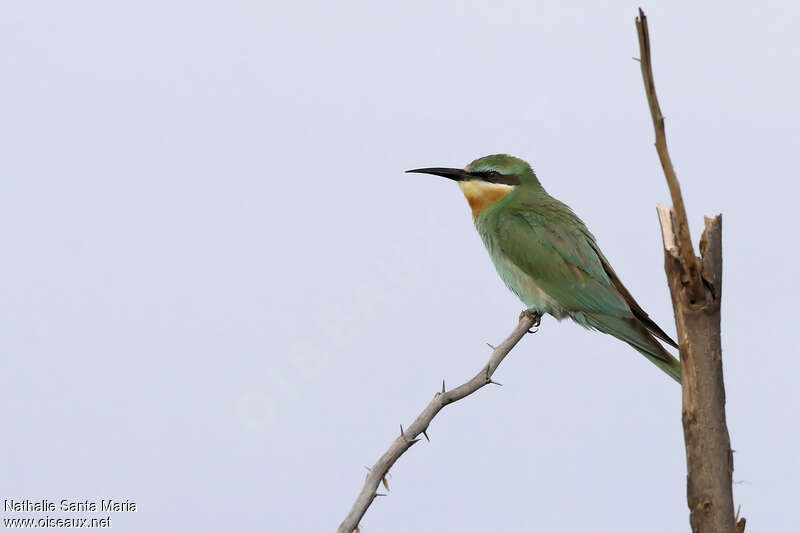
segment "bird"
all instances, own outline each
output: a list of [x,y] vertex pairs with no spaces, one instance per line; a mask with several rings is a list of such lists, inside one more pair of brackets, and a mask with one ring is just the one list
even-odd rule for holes
[[611,335],[627,343],[680,384],[681,378],[679,361],[669,353],[659,340],[673,347],[679,347],[647,314],[624,286],[583,221],[568,206],[547,193],[531,166],[525,160],[505,154],[494,154],[474,160],[463,169],[438,167],[413,169],[406,172],[431,174],[456,181],[469,204],[475,225],[497,271],[505,284],[526,306],[526,311],[534,316],[537,326],[541,317],[548,314],[559,320],[569,318],[583,327]]

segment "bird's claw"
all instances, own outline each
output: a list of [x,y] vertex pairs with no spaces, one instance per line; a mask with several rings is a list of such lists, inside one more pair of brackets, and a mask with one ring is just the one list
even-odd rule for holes
[[527,317],[533,320],[532,328],[527,330],[528,333],[535,333],[539,330],[537,329],[541,322],[541,315],[526,309],[522,311],[520,315],[520,319]]

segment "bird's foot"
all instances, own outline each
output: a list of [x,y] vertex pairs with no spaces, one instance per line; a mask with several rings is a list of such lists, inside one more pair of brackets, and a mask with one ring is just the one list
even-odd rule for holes
[[528,333],[535,333],[538,331],[537,329],[541,322],[541,315],[526,309],[521,312],[520,316],[520,320],[526,317],[533,320],[532,328],[528,330]]

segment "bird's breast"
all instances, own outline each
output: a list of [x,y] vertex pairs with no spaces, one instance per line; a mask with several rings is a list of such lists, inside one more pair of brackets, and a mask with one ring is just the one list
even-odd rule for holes
[[541,288],[531,276],[522,270],[503,254],[501,253],[493,257],[496,269],[506,285],[511,289],[529,309],[541,314],[548,313],[560,319],[566,314],[560,304]]
[[566,316],[566,310],[551,296],[541,288],[534,278],[517,266],[503,251],[494,240],[494,235],[486,226],[479,223],[477,227],[497,272],[505,284],[525,305],[527,309],[542,314],[548,313],[560,320]]

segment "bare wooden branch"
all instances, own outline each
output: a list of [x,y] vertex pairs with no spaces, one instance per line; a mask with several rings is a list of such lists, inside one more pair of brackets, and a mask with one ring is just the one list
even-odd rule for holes
[[[705,230],[701,239],[702,271],[705,293],[702,305],[690,305],[682,279],[683,270],[676,240],[676,213],[672,208],[658,207],[665,248],[665,266],[670,287],[678,332],[682,375],[683,409],[682,413],[687,461],[687,495],[692,531],[698,533],[732,533],[737,530],[732,494],[733,459],[725,416],[725,393],[722,370],[720,326],[720,307],[722,271],[721,236],[721,216],[705,219]],[[744,519],[740,519],[740,528],[744,529]]]
[[701,259],[695,256],[680,187],[667,148],[664,121],[656,95],[652,69],[649,34],[646,17],[640,8],[636,23],[641,56],[640,61],[644,83],[656,136],[656,147],[673,201],[673,208],[658,207],[665,254],[665,265],[678,333],[682,380],[682,416],[687,462],[687,500],[690,511],[690,522],[693,533],[740,533],[744,531],[745,519],[734,515],[732,488],[733,459],[725,413],[725,393],[722,368],[720,305],[722,293],[721,215],[705,219],[705,227],[700,244]]
[[698,261],[693,251],[686,212],[679,183],[667,148],[664,120],[657,97],[655,88],[650,48],[649,31],[645,14],[640,8],[636,22],[640,51],[640,56],[639,60],[655,133],[655,145],[668,185],[676,215],[677,228],[676,233],[679,245],[679,252],[692,300],[698,302],[702,301],[703,293],[703,287],[700,277]]
[[424,434],[432,420],[444,407],[473,393],[492,382],[491,377],[504,358],[523,337],[538,321],[538,317],[527,312],[522,312],[519,323],[509,336],[499,345],[494,350],[486,365],[468,382],[445,392],[443,383],[442,392],[437,392],[431,401],[416,418],[409,427],[403,430],[401,425],[401,433],[369,471],[363,487],[350,511],[338,529],[338,533],[350,533],[356,530],[360,521],[375,497],[378,487],[396,460],[416,442],[420,434]]

